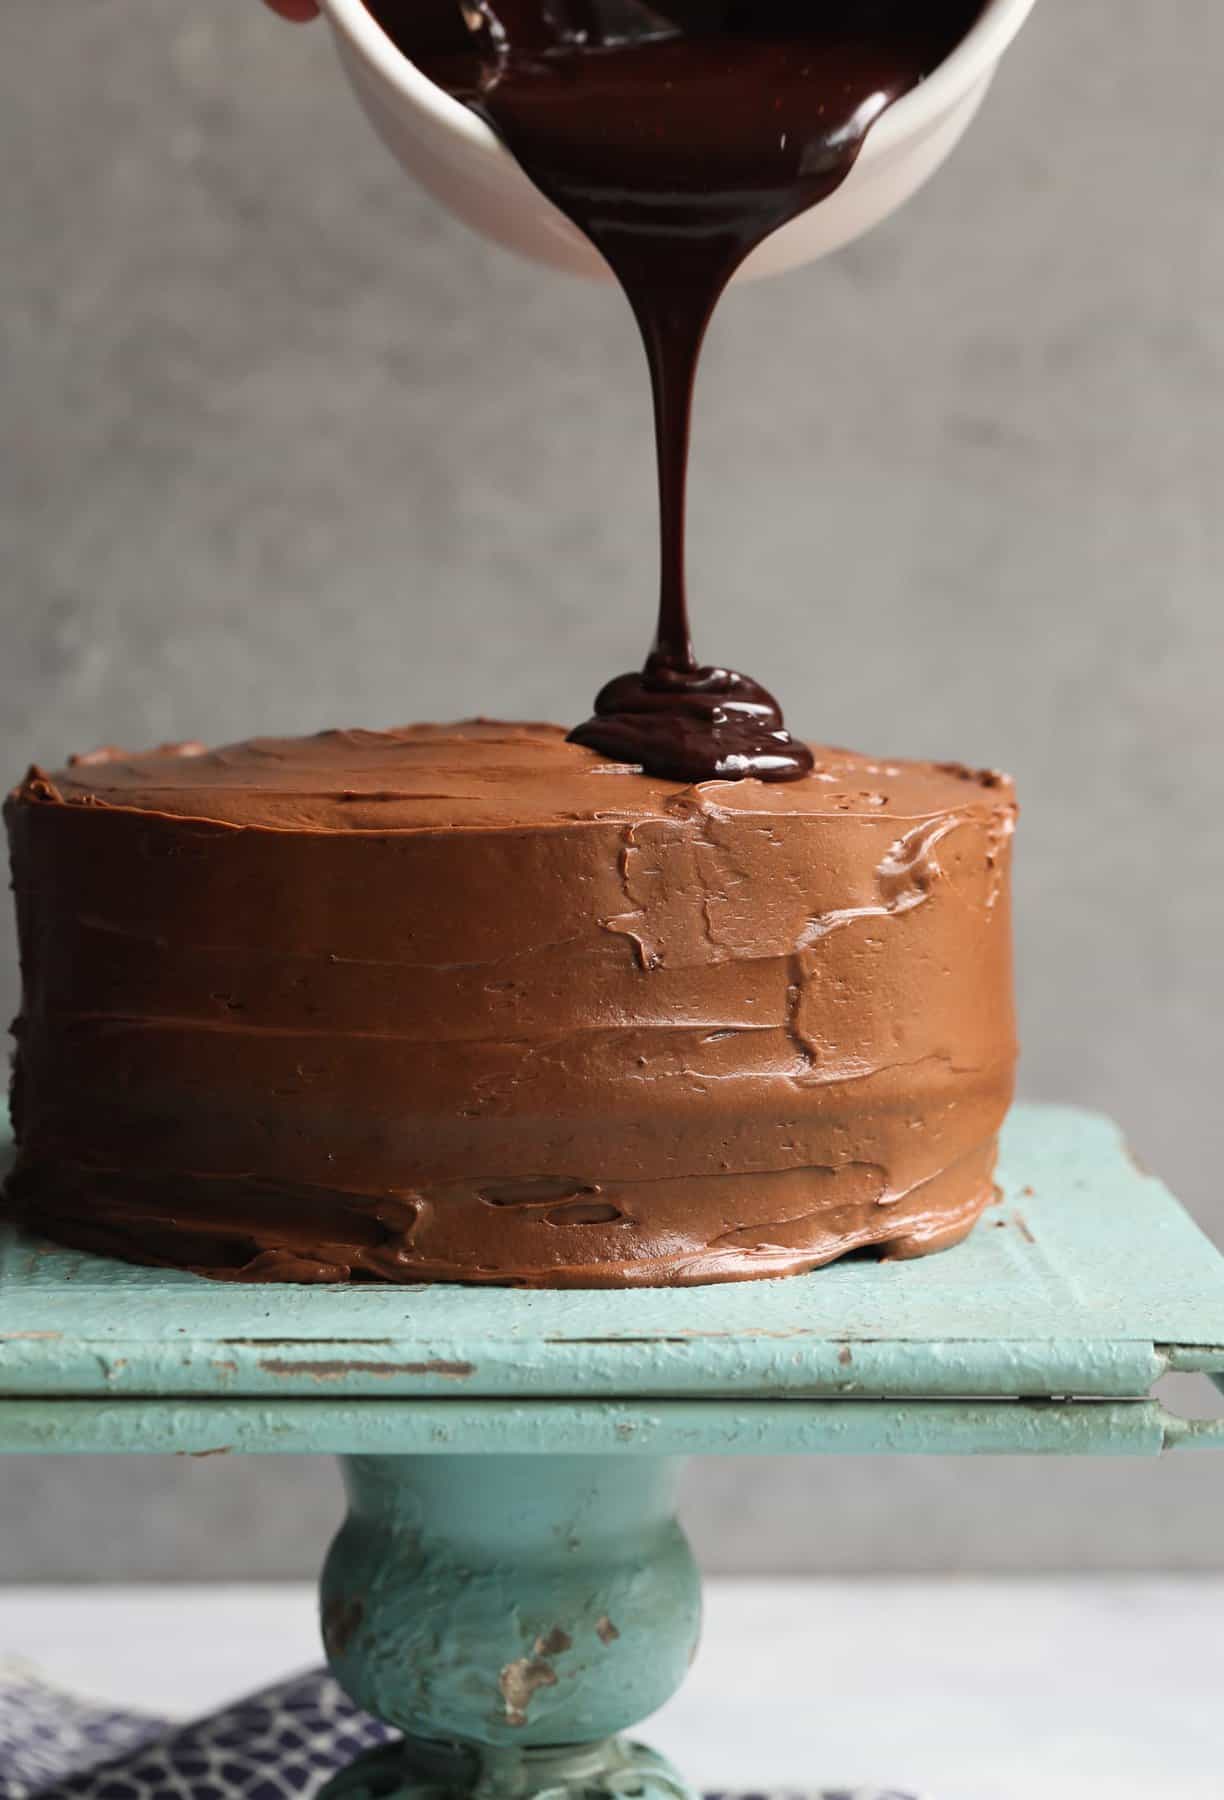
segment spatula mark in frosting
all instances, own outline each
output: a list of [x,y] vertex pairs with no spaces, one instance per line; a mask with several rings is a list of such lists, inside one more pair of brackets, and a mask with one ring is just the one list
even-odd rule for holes
[[873,123],[947,57],[981,14],[978,0],[733,0],[366,0],[367,6],[402,50],[432,79],[478,113],[499,134],[527,174],[603,254],[631,302],[645,345],[654,394],[660,507],[661,585],[656,641],[644,669],[608,683],[573,741],[667,779],[796,779],[811,772],[812,754],[786,731],[778,701],[748,676],[698,663],[692,644],[685,572],[685,517],[693,388],[702,344],[719,296],[745,258],[775,230],[833,193],[849,176]]

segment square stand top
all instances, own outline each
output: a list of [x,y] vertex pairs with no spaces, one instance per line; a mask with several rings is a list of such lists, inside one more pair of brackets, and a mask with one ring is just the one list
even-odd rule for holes
[[227,1285],[70,1252],[10,1233],[0,1244],[0,1449],[428,1451],[755,1450],[1149,1450],[1220,1437],[1220,1425],[1175,1420],[1148,1396],[1169,1371],[1224,1375],[1224,1259],[1164,1187],[1137,1167],[1111,1121],[1068,1108],[1017,1107],[1004,1132],[999,1201],[964,1246],[923,1261],[890,1264],[855,1259],[793,1279],[663,1290],[553,1291],[452,1287]]

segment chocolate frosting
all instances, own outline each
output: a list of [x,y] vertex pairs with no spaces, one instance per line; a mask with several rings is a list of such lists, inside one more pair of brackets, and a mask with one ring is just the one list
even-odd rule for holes
[[996,1135],[1011,1094],[1015,1056],[1009,928],[1010,785],[1000,776],[813,747],[814,775],[799,784],[661,781],[568,742],[558,727],[477,722],[129,755],[109,750],[50,775],[34,770],[7,804],[24,982],[13,1095],[19,1157],[9,1196],[31,1226],[70,1243],[244,1280],[434,1279],[576,1286],[680,1283],[796,1273],[863,1246],[914,1255],[962,1237],[990,1198]]

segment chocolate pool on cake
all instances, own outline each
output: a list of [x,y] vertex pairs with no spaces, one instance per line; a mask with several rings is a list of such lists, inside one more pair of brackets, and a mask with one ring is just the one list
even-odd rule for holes
[[865,1247],[895,1258],[938,1250],[964,1237],[991,1198],[997,1133],[1011,1097],[1015,1059],[1009,908],[1013,791],[1005,778],[954,766],[880,761],[814,745],[814,773],[796,782],[663,780],[606,759],[549,726],[480,722],[147,753],[97,752],[52,775],[33,771],[7,804],[24,986],[12,1098],[19,1153],[8,1196],[29,1229],[83,1248],[243,1281],[456,1281],[556,1287],[662,1285],[793,1275]]

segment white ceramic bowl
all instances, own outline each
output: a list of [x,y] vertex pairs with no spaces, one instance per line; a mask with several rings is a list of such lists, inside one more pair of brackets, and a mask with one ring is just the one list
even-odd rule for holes
[[[475,114],[434,85],[398,50],[359,0],[322,0],[345,69],[368,118],[398,160],[450,210],[483,234],[538,262],[578,274],[609,278],[603,259],[574,225],[535,187],[497,137]],[[772,235],[747,261],[736,279],[751,279],[788,270],[839,249],[876,225],[910,198],[944,162],[970,124],[1002,59],[1036,0],[990,0],[976,26],[933,76],[891,108],[872,130],[854,171],[840,190]]]

